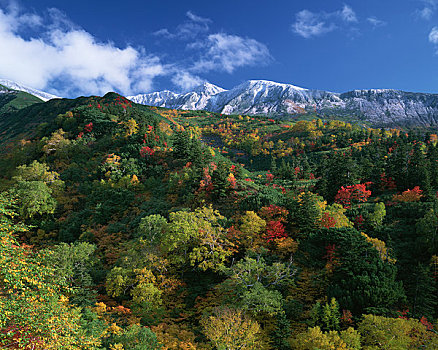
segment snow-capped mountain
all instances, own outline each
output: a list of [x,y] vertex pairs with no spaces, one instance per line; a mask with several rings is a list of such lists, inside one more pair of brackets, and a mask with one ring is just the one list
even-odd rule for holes
[[21,84],[8,80],[4,79],[0,79],[0,85],[2,85],[9,89],[13,90],[26,92],[39,98],[43,101],[47,101],[51,99],[57,98],[61,98],[60,97],[41,91],[36,89],[30,88]]
[[344,113],[359,112],[365,119],[377,124],[397,124],[426,125],[438,125],[438,94],[405,92],[404,91],[389,89],[373,89],[369,90],[356,90],[341,94],[340,97],[345,103]]
[[262,80],[251,80],[239,85],[231,90],[218,94],[211,98],[206,107],[207,110],[228,114],[276,114],[274,115],[303,113],[307,110],[312,109],[318,105],[324,106],[328,103],[335,106],[341,102],[337,94],[316,90],[311,90],[291,85]]
[[136,103],[154,106],[156,106],[177,109],[198,110],[205,109],[211,97],[215,96],[215,95],[226,91],[226,90],[209,83],[204,83],[197,87],[192,91],[187,93],[179,94],[166,90],[159,92],[155,92],[147,94],[142,94],[133,96],[126,97]]
[[193,110],[202,109],[225,114],[246,114],[280,116],[312,112],[316,112],[321,115],[331,115],[350,116],[369,121],[376,125],[406,124],[419,125],[438,125],[438,94],[416,93],[387,89],[356,90],[344,93],[336,93],[319,90],[306,89],[292,85],[263,80],[249,80],[229,90],[223,89],[209,83],[205,83],[192,91],[182,94],[169,91],[157,92],[128,97],[134,102],[148,105],[179,109],[186,109]]

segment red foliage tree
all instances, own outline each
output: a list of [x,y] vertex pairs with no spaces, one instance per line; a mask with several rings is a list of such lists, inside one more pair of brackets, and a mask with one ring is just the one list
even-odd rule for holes
[[265,237],[268,242],[272,241],[276,239],[287,237],[287,233],[285,232],[285,228],[284,224],[287,222],[287,216],[289,213],[287,209],[275,205],[271,205],[266,207],[262,207],[260,211],[260,216],[267,221],[266,229],[266,233]]
[[90,132],[93,130],[93,124],[91,121],[89,124],[85,125],[84,130],[84,131],[89,133]]
[[289,213],[287,209],[274,205],[269,205],[271,206],[262,207],[260,210],[260,216],[266,220],[267,221],[278,220],[281,222],[286,222],[286,218]]
[[321,220],[321,225],[326,228],[331,228],[336,226],[336,220],[332,217],[331,217],[329,213],[325,212],[322,217]]
[[342,205],[346,208],[350,208],[353,203],[361,203],[366,202],[368,197],[371,195],[371,191],[367,190],[367,186],[371,184],[370,182],[362,184],[357,184],[345,187],[342,186],[335,197],[335,202],[336,202]]
[[150,156],[154,155],[155,151],[154,149],[147,146],[143,147],[142,147],[140,151],[140,156],[144,158],[144,157],[149,156]]
[[266,174],[267,182],[267,184],[269,184],[273,181],[274,177],[274,175],[269,172]]
[[284,226],[279,220],[273,220],[275,221],[271,221],[267,222],[266,229],[266,238],[267,242],[270,242],[276,239],[284,238],[287,237]]
[[361,228],[364,222],[364,220],[363,215],[360,215],[356,217],[355,220],[355,225],[359,228]]

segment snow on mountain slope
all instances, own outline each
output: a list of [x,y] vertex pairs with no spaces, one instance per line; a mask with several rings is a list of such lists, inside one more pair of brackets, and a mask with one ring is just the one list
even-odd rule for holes
[[142,104],[177,109],[196,110],[205,109],[208,102],[211,97],[217,94],[225,92],[226,90],[209,83],[205,83],[193,89],[193,91],[181,94],[175,93],[168,90],[146,94],[141,94],[133,96],[126,97],[134,102]]
[[294,85],[278,83],[264,80],[250,80],[226,92],[214,96],[205,109],[220,112],[226,114],[292,114],[303,113],[307,110],[311,110],[317,107],[318,104],[323,104],[326,102],[341,103],[337,94],[323,91],[305,89]]
[[227,91],[211,84],[206,83],[190,92],[183,94],[166,91],[128,97],[135,102],[149,105],[180,109],[188,109],[193,110],[202,109],[225,114],[246,114],[278,116],[314,112],[324,115],[333,115],[352,116],[369,121],[376,125],[406,124],[415,125],[438,125],[438,94],[415,93],[389,89],[356,90],[340,94],[326,91],[306,89],[292,85],[263,80],[249,80]]
[[20,91],[26,92],[39,98],[44,101],[47,101],[51,99],[60,98],[60,97],[44,92],[41,91],[36,89],[30,88],[12,81],[4,79],[0,79],[0,85],[2,85],[10,89]]
[[374,89],[370,90],[356,90],[339,95],[346,103],[345,110],[358,112],[364,116],[367,120],[375,124],[394,124],[427,125],[438,125],[438,94],[405,92],[403,91],[388,89]]

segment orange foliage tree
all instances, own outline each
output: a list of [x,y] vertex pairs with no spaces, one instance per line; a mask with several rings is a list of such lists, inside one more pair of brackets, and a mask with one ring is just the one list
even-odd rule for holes
[[418,187],[420,186],[416,186],[411,190],[407,190],[403,192],[401,193],[403,194],[394,195],[393,197],[393,201],[406,203],[407,202],[416,202],[420,200],[423,195],[422,194],[423,191]]

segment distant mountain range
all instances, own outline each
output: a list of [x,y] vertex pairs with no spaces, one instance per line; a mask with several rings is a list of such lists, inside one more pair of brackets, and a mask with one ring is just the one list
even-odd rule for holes
[[[249,80],[231,89],[227,90],[207,82],[186,93],[177,93],[168,90],[126,97],[139,104],[177,109],[194,110],[205,110],[225,114],[269,115],[271,117],[278,118],[302,114],[315,113],[320,116],[336,116],[354,120],[366,121],[375,126],[433,126],[438,125],[438,94],[406,92],[392,89],[355,90],[344,93],[336,93],[320,90],[306,89],[292,85],[263,80]],[[0,79],[0,111],[15,108],[21,108],[32,103],[54,99],[60,97],[19,84],[9,80]]]
[[405,92],[391,89],[356,90],[344,93],[336,93],[319,90],[306,89],[292,85],[263,80],[251,80],[238,85],[229,91],[209,83],[205,83],[191,91],[186,93],[176,93],[168,90],[127,97],[134,102],[147,105],[178,109],[198,110],[199,109],[226,114],[269,115],[273,117],[279,117],[294,114],[316,113],[323,116],[328,115],[340,116],[367,121],[376,126],[403,125],[418,126],[438,125],[438,94]]

